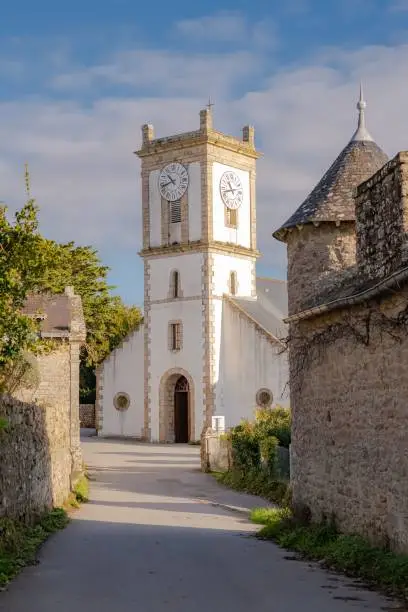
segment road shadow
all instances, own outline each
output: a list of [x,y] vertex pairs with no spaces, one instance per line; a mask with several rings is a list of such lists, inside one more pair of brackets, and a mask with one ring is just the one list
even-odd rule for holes
[[342,577],[335,583],[329,581],[330,575],[314,565],[300,561],[296,563],[285,560],[286,552],[270,543],[246,537],[247,533],[232,523],[229,528],[217,523],[212,527],[174,526],[111,521],[83,520],[80,512],[67,528],[48,541],[41,551],[38,565],[26,569],[0,597],[0,612],[102,612],[160,612],[165,610],[177,612],[207,612],[209,608],[217,612],[228,610],[243,612],[254,609],[258,612],[300,612],[347,612],[378,612],[391,604],[388,600],[365,590],[360,585],[350,586],[350,580]]

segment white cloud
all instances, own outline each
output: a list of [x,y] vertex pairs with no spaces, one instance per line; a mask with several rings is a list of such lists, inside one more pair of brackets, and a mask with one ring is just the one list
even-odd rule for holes
[[[29,162],[32,179],[32,190],[41,207],[41,223],[47,234],[61,240],[73,239],[83,243],[91,243],[111,254],[133,248],[134,260],[129,261],[129,269],[137,265],[136,251],[141,242],[140,164],[133,152],[140,145],[140,126],[147,121],[154,123],[158,136],[196,129],[199,121],[198,114],[213,87],[217,90],[214,116],[216,129],[238,135],[246,122],[255,124],[257,142],[264,155],[258,165],[258,227],[259,247],[264,253],[263,262],[285,274],[284,248],[271,237],[271,233],[295,210],[351,136],[355,128],[357,116],[356,105],[359,81],[363,77],[368,105],[367,116],[368,127],[379,144],[391,155],[408,146],[408,132],[405,128],[408,91],[405,85],[405,67],[408,61],[408,46],[402,45],[393,47],[366,47],[353,52],[327,48],[302,66],[283,69],[264,80],[262,86],[234,99],[232,83],[264,60],[263,56],[248,53],[207,56],[196,54],[167,54],[163,51],[129,51],[102,65],[72,72],[72,85],[78,91],[78,74],[85,84],[94,85],[96,77],[111,83],[130,83],[136,86],[131,97],[98,95],[93,103],[32,99],[0,103],[0,198],[14,206],[20,205],[24,197],[23,169],[25,160]],[[150,98],[136,91],[154,84],[155,79],[161,80],[160,89]]]
[[186,37],[195,40],[216,40],[226,42],[231,42],[240,43],[241,39],[247,35],[248,29],[247,21],[241,13],[234,11],[222,11],[213,15],[192,19],[185,19],[176,23],[176,31]]
[[176,35],[181,35],[191,43],[213,42],[214,43],[229,43],[231,47],[238,48],[250,48],[255,49],[276,47],[278,42],[278,32],[275,24],[271,19],[266,19],[252,23],[247,20],[243,14],[237,11],[220,11],[218,13],[193,19],[187,19],[177,22],[175,26],[176,30]]
[[403,12],[408,11],[408,0],[393,0],[389,6],[389,10],[393,12]]
[[52,85],[59,90],[77,91],[78,92],[90,89],[98,90],[107,86],[128,86],[134,93],[147,90],[150,95],[168,95],[186,96],[194,92],[195,96],[204,96],[205,100],[210,92],[225,97],[235,84],[256,70],[258,57],[246,50],[220,54],[212,53],[193,53],[193,54],[169,52],[165,50],[138,50],[119,53],[111,62],[76,71],[61,74],[52,80]]
[[287,13],[297,15],[306,13],[310,11],[310,0],[287,0],[284,4],[284,9]]

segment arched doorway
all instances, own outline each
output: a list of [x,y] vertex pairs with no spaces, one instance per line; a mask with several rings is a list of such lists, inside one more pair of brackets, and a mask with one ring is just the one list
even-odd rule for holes
[[189,442],[189,384],[186,378],[182,374],[176,381],[174,392],[174,438],[176,443],[185,443]]
[[[195,390],[194,381],[190,374],[185,370],[181,368],[174,368],[166,371],[161,377],[159,387],[159,440],[164,443],[183,442],[196,441],[195,406]],[[177,413],[177,437],[176,434],[176,411]]]

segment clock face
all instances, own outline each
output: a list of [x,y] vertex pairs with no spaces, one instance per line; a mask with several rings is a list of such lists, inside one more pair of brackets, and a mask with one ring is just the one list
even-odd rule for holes
[[236,209],[241,206],[243,199],[243,188],[239,177],[234,171],[225,171],[221,177],[220,182],[220,191],[221,197],[225,205],[226,206],[231,209]]
[[165,166],[160,173],[159,180],[159,186],[162,197],[169,201],[175,201],[180,199],[187,190],[189,180],[186,168],[182,164],[175,162]]

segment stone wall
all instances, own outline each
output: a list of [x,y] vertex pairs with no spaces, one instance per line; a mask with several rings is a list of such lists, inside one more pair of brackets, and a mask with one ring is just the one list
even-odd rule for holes
[[80,445],[79,398],[79,357],[80,343],[66,340],[58,340],[56,347],[52,352],[42,354],[37,356],[40,378],[40,384],[36,390],[23,390],[14,395],[20,400],[53,406],[62,414],[67,414],[69,419],[70,450],[72,458],[72,474],[79,473],[82,469],[82,457]]
[[397,269],[403,262],[406,243],[406,233],[408,229],[408,152],[401,152],[368,180],[358,187],[356,201],[357,260],[361,273],[368,278],[383,278]]
[[291,457],[293,500],[296,507],[309,506],[316,521],[334,515],[340,529],[347,532],[357,532],[380,544],[390,544],[393,549],[408,552],[408,338],[407,331],[408,309],[408,286],[398,292],[364,305],[336,311],[291,325],[290,363],[291,379],[291,402],[293,417]]
[[95,404],[80,404],[79,409],[80,427],[95,429]]
[[356,239],[354,222],[343,222],[338,227],[333,223],[321,223],[317,228],[312,224],[296,228],[288,234],[287,243],[288,267],[287,275],[288,281],[288,295],[289,315],[297,313],[312,302],[315,295],[321,291],[337,285],[339,278],[344,276],[344,270],[355,265],[356,261]]
[[0,432],[0,494],[2,501],[0,512],[16,518],[28,519],[50,507],[62,504],[67,497],[75,481],[82,470],[82,456],[80,446],[79,401],[79,352],[80,342],[64,339],[57,339],[52,351],[37,356],[39,383],[36,388],[22,389],[14,393],[14,399],[0,398],[0,416],[5,416],[11,426],[6,431]]
[[6,419],[8,423],[7,429],[0,432],[0,515],[30,521],[36,516],[51,508],[62,504],[70,492],[71,480],[70,425],[68,410],[61,410],[61,405],[53,403],[42,407],[33,403],[26,403],[3,395],[0,399],[0,416]]
[[[227,439],[224,435],[217,434],[214,430],[208,428],[203,431],[201,438],[201,467],[203,472],[225,472],[231,470],[234,466],[232,446],[231,441]],[[290,476],[290,449],[278,446],[277,449],[277,477],[283,480],[289,480]]]
[[232,466],[232,455],[231,442],[210,429],[204,431],[201,440],[201,467],[204,472],[224,472],[229,470]]

